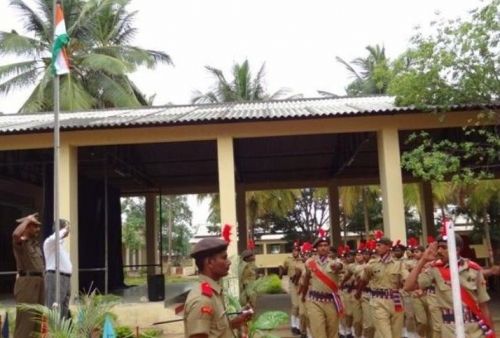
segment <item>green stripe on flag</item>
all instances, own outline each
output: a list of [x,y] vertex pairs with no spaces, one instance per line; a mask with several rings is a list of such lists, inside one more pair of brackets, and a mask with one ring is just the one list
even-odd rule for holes
[[56,38],[53,45],[52,52],[52,61],[51,65],[53,74],[57,76],[56,70],[55,63],[58,56],[62,49],[68,44],[70,40],[69,35],[65,33],[58,36]]

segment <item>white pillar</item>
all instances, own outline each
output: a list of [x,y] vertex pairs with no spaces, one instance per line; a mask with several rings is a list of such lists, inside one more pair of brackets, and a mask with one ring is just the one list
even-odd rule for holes
[[59,154],[59,173],[58,177],[59,195],[59,210],[60,218],[67,219],[70,223],[70,232],[69,241],[65,241],[66,247],[70,254],[70,258],[72,265],[71,288],[72,299],[79,294],[79,267],[78,244],[78,156],[77,147],[71,146],[67,144],[61,144]]
[[403,189],[398,130],[394,128],[387,128],[380,130],[377,134],[379,170],[383,203],[383,214],[384,230],[385,236],[390,238],[394,241],[400,239],[402,243],[406,243],[406,228],[404,210]]
[[232,137],[222,136],[217,138],[219,190],[221,225],[228,224],[232,225],[231,232],[230,243],[228,249],[228,255],[232,260],[231,272],[227,279],[229,282],[230,294],[237,297],[239,294],[237,270],[238,255],[237,252],[237,232],[238,228],[237,224],[236,203],[235,178],[234,153],[233,142]]

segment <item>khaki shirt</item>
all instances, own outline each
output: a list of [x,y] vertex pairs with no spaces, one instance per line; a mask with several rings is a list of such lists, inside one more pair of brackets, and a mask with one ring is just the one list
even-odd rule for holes
[[293,257],[287,257],[283,264],[284,268],[287,269],[287,276],[290,278],[295,275],[295,264],[301,259],[296,259]]
[[307,274],[311,276],[309,283],[309,291],[315,291],[325,293],[332,293],[332,290],[321,281],[316,276],[308,267],[308,265],[311,260],[315,260],[318,267],[331,279],[336,283],[339,288],[340,286],[340,272],[335,272],[331,267],[332,264],[337,262],[336,261],[328,257],[323,261],[320,260],[319,256],[315,256],[308,259],[305,264]]
[[409,276],[408,270],[404,267],[404,263],[400,260],[395,260],[389,253],[385,258],[380,257],[372,258],[367,264],[362,274],[362,278],[365,280],[370,280],[370,288],[375,289],[399,289],[402,287],[404,280]]
[[[200,283],[192,288],[188,295],[185,305],[184,319],[185,329],[185,337],[188,338],[193,335],[200,334],[207,334],[209,338],[234,338],[226,312],[222,291],[222,287],[219,283],[204,275],[200,275]],[[213,292],[211,296],[203,293],[202,285],[205,281]]]
[[14,239],[12,243],[13,251],[16,263],[17,271],[34,272],[38,272],[43,273],[45,269],[44,268],[44,263],[41,248],[38,241],[33,239],[26,239],[17,244]]
[[[488,302],[490,298],[487,292],[485,279],[481,270],[475,269],[470,267],[470,260],[461,258],[459,261],[459,275],[460,285],[466,289],[471,294],[473,298],[478,304]],[[418,278],[418,284],[421,289],[427,288],[433,285],[435,286],[438,303],[441,308],[452,309],[453,307],[453,302],[451,286],[451,282],[444,281],[437,267],[431,267],[420,274]]]
[[240,262],[241,266],[239,280],[240,284],[240,288],[245,288],[251,283],[255,281],[257,277],[256,268],[256,266],[254,262],[248,262],[242,261]]

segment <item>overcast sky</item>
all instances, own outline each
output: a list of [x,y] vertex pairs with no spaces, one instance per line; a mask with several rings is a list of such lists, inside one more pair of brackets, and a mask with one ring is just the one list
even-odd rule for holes
[[[204,69],[206,64],[229,72],[232,64],[248,58],[255,73],[262,63],[266,63],[266,82],[271,92],[283,87],[289,88],[295,93],[301,93],[308,97],[317,96],[316,90],[325,90],[344,95],[344,88],[351,79],[343,66],[335,61],[335,55],[347,60],[366,55],[365,49],[366,45],[383,44],[389,57],[394,57],[404,51],[416,25],[427,26],[437,12],[446,17],[452,18],[464,14],[481,3],[477,0],[295,0],[132,0],[130,10],[138,10],[135,24],[138,29],[135,44],[141,47],[166,51],[172,58],[176,66],[161,66],[154,70],[141,69],[131,76],[147,95],[156,94],[155,104],[175,103],[180,104],[189,102],[195,88],[205,92],[213,81]],[[9,0],[0,0],[0,30],[7,31],[15,29],[19,32],[23,31],[18,15],[8,4]],[[27,90],[0,97],[0,112],[12,113],[16,111],[28,94]],[[2,57],[0,65],[13,60]]]

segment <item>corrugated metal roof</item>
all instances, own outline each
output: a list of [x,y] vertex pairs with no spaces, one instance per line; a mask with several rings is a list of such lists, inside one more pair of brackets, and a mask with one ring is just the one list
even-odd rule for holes
[[[61,130],[82,129],[100,129],[120,127],[135,127],[151,125],[158,125],[193,124],[223,122],[233,122],[255,120],[300,119],[352,115],[383,114],[407,111],[415,111],[414,107],[395,107],[394,98],[389,96],[371,96],[369,97],[350,97],[286,100],[239,103],[211,104],[176,106],[146,107],[142,108],[98,110],[77,112],[64,112],[60,114],[60,120]],[[40,113],[36,114],[16,114],[0,116],[0,134],[8,134],[49,131],[53,128],[53,113]]]

